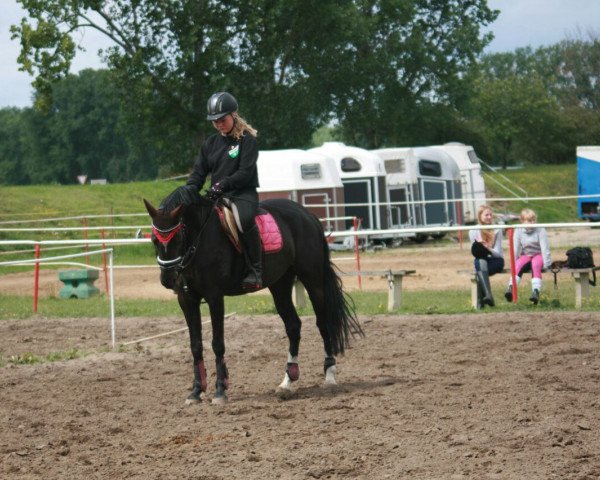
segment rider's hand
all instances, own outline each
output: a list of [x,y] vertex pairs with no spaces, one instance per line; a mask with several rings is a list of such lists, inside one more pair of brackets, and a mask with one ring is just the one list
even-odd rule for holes
[[207,193],[207,197],[212,200],[216,200],[223,196],[224,192],[219,183],[213,184]]

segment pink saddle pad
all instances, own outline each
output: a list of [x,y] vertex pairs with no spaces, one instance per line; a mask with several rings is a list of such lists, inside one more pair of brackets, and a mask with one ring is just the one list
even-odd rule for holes
[[262,213],[255,216],[255,221],[260,233],[264,253],[274,253],[279,251],[282,249],[283,243],[281,232],[273,216],[269,213]]

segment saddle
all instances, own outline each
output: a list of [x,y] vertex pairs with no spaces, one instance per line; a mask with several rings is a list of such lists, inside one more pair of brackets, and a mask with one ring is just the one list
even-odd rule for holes
[[[259,207],[255,219],[260,235],[263,253],[267,254],[279,252],[283,246],[283,241],[280,229],[273,216],[267,211]],[[242,245],[239,236],[241,229],[238,218],[229,204],[224,202],[219,202],[214,207],[219,217],[222,228],[232,243],[235,249],[240,253],[242,252]]]

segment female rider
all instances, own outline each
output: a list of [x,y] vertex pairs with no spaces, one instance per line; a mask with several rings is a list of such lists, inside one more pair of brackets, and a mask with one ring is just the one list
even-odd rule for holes
[[241,237],[248,264],[248,273],[242,282],[242,288],[254,290],[262,288],[262,249],[259,232],[254,219],[258,205],[257,187],[259,186],[257,169],[258,147],[256,137],[257,131],[238,114],[238,101],[228,92],[216,92],[207,101],[207,118],[218,132],[208,137],[203,144],[195,161],[193,170],[187,181],[187,185],[192,185],[200,191],[209,173],[211,178],[211,186],[207,193],[208,197],[215,200],[225,194],[232,200],[232,207],[237,213],[241,226]]

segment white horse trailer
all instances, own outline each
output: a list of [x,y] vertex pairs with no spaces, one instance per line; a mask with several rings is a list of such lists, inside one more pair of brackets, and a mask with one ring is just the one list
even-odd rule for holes
[[446,143],[446,144],[432,147],[442,150],[450,155],[455,161],[460,171],[463,200],[462,205],[462,211],[466,224],[474,224],[478,223],[477,214],[478,208],[485,203],[486,199],[485,183],[483,178],[480,160],[472,146],[456,142]]
[[[361,218],[361,229],[389,229],[389,213],[387,191],[385,183],[386,175],[384,164],[380,157],[364,149],[357,147],[348,146],[340,142],[326,142],[321,146],[307,151],[322,154],[334,158],[337,169],[344,187],[345,209],[346,215]],[[346,221],[346,229],[352,228],[352,221]],[[374,239],[382,239],[387,237],[378,235],[370,237]]]
[[[391,228],[447,226],[463,223],[459,202],[462,197],[459,169],[452,157],[439,149],[424,147],[408,147],[406,148],[388,148],[373,150],[384,162],[387,175],[386,181],[391,208]],[[417,241],[425,241],[427,234],[409,235]],[[442,238],[443,232],[432,235],[436,238]]]
[[344,220],[339,218],[345,216],[344,207],[344,187],[335,165],[334,159],[323,155],[298,149],[288,149],[284,150],[259,151],[257,166],[260,186],[258,190],[260,201],[275,198],[288,198],[306,207],[321,220],[326,231],[334,231],[343,230],[345,226]]

